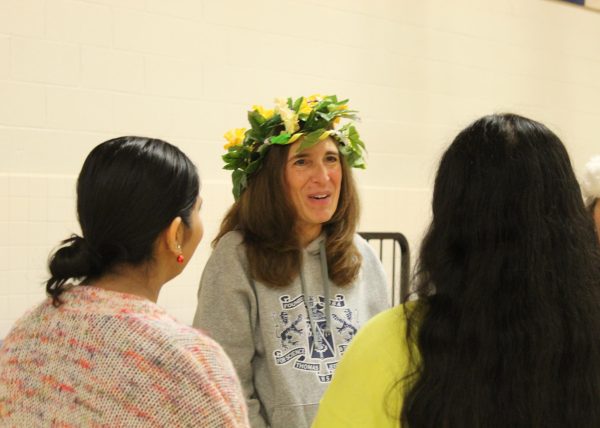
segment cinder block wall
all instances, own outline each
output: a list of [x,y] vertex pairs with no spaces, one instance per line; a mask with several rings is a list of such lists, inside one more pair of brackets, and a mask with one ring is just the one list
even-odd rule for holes
[[185,322],[191,322],[198,281],[223,212],[231,202],[229,174],[221,170],[222,133],[245,123],[245,110],[255,103],[270,104],[275,96],[333,93],[350,98],[352,107],[362,111],[361,131],[369,149],[369,170],[357,174],[363,201],[362,230],[402,231],[416,247],[428,221],[432,179],[439,155],[457,131],[482,114],[512,110],[545,122],[564,139],[578,171],[592,154],[600,152],[600,14],[568,4],[547,0],[369,0],[168,0],[0,0],[0,337],[4,336],[15,319],[43,297],[46,258],[50,249],[77,229],[73,183],[85,156],[98,142],[127,133],[161,137],[183,148],[200,167],[203,183],[205,239],[185,273],[164,287],[159,303]]

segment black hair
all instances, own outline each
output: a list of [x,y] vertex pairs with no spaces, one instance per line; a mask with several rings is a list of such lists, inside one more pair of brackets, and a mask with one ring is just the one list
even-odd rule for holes
[[514,114],[498,114],[481,118],[461,132],[443,155],[436,178],[433,199],[433,219],[422,245],[416,279],[416,294],[421,302],[414,310],[406,309],[408,326],[405,337],[413,354],[411,371],[404,380],[407,387],[400,419],[405,427],[600,427],[600,255],[590,216],[587,212],[565,148],[557,136],[542,124]]
[[138,265],[152,259],[154,244],[158,236],[177,216],[181,217],[184,224],[189,226],[191,212],[198,196],[200,184],[197,169],[186,155],[176,147],[162,140],[130,136],[108,140],[95,147],[86,158],[77,181],[77,210],[82,236],[74,235],[62,242],[62,246],[51,255],[49,263],[50,278],[46,284],[46,290],[57,307],[60,303],[59,297],[69,279],[89,280],[101,277],[113,267],[122,264]]

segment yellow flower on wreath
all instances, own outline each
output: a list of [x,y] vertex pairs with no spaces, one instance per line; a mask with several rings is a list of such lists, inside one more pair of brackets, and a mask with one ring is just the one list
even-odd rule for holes
[[303,98],[299,108],[298,110],[298,114],[303,116],[307,116],[311,113],[312,109],[308,102],[307,102],[306,98]]
[[232,147],[237,146],[242,144],[245,136],[246,128],[236,128],[228,131],[224,134],[224,138],[229,142],[223,146],[226,150]]
[[304,136],[304,133],[300,132],[296,132],[298,133],[293,134],[290,139],[289,138],[288,144],[292,144],[293,143],[303,136]]
[[318,141],[321,141],[327,138],[334,133],[333,132],[332,130],[328,130],[326,131],[325,131],[319,136]]
[[[347,110],[348,108],[349,107],[345,104],[333,107],[333,110],[336,111]],[[341,119],[341,117],[337,116],[333,121],[333,125],[336,126],[338,125]]]
[[324,96],[320,94],[314,94],[304,98],[303,99],[300,106],[298,112],[299,115],[304,115],[308,116],[316,105],[323,100]]
[[321,94],[315,94],[308,96],[306,99],[307,102],[311,107],[316,104],[323,100],[324,96]]
[[257,111],[263,118],[267,120],[273,117],[274,115],[274,109],[266,109],[261,105],[253,105],[251,110]]

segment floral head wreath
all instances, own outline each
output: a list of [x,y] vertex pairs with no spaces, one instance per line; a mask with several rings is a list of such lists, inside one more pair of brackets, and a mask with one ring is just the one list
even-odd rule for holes
[[[307,98],[301,97],[295,100],[276,98],[274,109],[268,110],[256,104],[248,114],[250,129],[238,128],[228,131],[224,136],[228,143],[224,146],[227,151],[222,157],[225,163],[224,169],[232,170],[233,194],[236,201],[247,186],[248,176],[254,173],[260,168],[265,155],[271,145],[289,145],[302,137],[299,151],[309,148],[328,137],[332,137],[340,143],[339,150],[351,167],[364,169],[366,165],[363,156],[365,147],[352,121],[357,119],[356,112],[347,108],[348,99],[339,101],[335,95],[313,95]],[[335,128],[341,118],[352,120],[339,128]]]

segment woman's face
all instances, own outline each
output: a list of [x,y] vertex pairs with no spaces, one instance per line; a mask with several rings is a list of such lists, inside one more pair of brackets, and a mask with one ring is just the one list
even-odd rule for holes
[[594,202],[593,217],[594,221],[599,242],[600,240],[600,199],[596,199],[595,204]]
[[322,224],[330,220],[337,208],[342,180],[342,169],[339,151],[334,141],[329,137],[312,146],[297,153],[301,140],[294,143],[290,146],[287,162],[285,168],[285,187],[289,198],[292,203],[296,213],[296,229],[303,244],[307,244],[321,233]]

